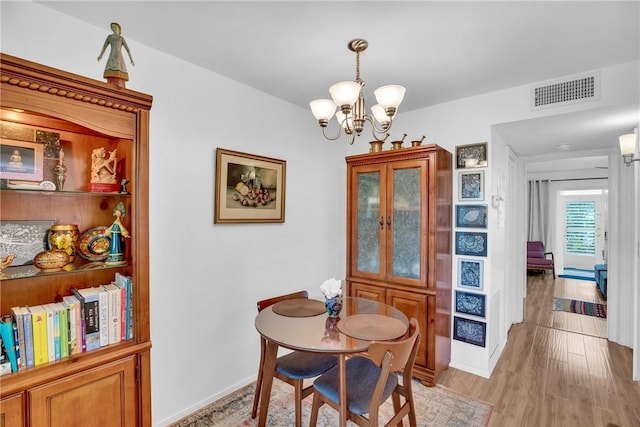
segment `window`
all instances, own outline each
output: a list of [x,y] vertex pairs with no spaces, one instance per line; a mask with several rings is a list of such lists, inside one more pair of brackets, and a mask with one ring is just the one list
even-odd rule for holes
[[565,209],[566,223],[566,254],[595,256],[596,236],[596,201],[567,201]]

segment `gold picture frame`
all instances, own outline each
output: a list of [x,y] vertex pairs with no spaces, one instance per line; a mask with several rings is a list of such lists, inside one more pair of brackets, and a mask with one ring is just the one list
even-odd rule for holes
[[216,148],[216,155],[215,210],[214,223],[284,223],[285,217],[286,161],[263,156],[239,152],[221,148]]
[[42,144],[22,141],[13,140],[2,138],[0,141],[0,179],[7,179],[42,182],[43,177],[44,148]]

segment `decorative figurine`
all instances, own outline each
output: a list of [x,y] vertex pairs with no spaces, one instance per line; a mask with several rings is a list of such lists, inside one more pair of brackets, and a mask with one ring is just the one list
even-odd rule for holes
[[129,78],[122,52],[122,46],[125,49],[133,66],[135,65],[128,46],[125,39],[121,34],[121,25],[115,22],[111,22],[110,27],[113,33],[107,36],[101,52],[98,57],[98,61],[100,61],[107,47],[110,46],[110,52],[103,75],[109,83],[113,84],[118,87],[125,88],[125,85]]
[[105,230],[104,234],[110,237],[111,241],[109,251],[105,264],[110,266],[126,264],[121,238],[129,238],[130,234],[120,220],[126,216],[126,209],[123,203],[119,202],[113,210],[113,214],[116,218],[112,225]]
[[126,186],[130,181],[128,179],[124,178],[121,180],[120,187],[120,193],[123,194],[130,194],[127,189]]
[[107,150],[103,147],[92,150],[92,154],[91,171],[91,175],[89,187],[89,191],[104,192],[117,192],[119,188],[116,178],[116,169],[117,161],[116,154],[117,150],[110,151],[107,157]]
[[12,254],[7,255],[7,256],[0,258],[0,280],[9,278],[11,277],[2,272],[3,269],[11,265],[11,264],[16,257],[16,255]]
[[66,179],[66,175],[67,167],[63,164],[64,156],[64,152],[60,148],[58,161],[54,168],[54,170],[56,177],[56,188],[58,191],[62,191]]

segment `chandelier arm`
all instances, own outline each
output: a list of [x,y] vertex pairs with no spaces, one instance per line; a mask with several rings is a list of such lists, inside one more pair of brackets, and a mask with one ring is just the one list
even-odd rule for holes
[[[372,116],[367,113],[363,118],[371,124],[372,135],[376,141],[382,142],[386,142],[385,141],[389,135],[388,130],[391,126],[391,120],[388,127],[380,129],[376,128],[376,123]],[[379,136],[377,135],[381,135],[381,139]]]
[[339,125],[337,134],[335,136],[331,137],[326,134],[327,127],[322,127],[322,133],[325,138],[332,141],[337,140],[342,134],[342,129]]

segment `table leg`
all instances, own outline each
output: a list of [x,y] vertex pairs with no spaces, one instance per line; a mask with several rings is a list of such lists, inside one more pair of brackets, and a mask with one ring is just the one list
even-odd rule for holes
[[339,354],[339,402],[340,406],[339,411],[339,427],[346,427],[347,423],[347,410],[346,387],[346,358],[345,354]]
[[263,369],[263,377],[260,401],[260,405],[258,421],[258,427],[265,427],[268,412],[273,379],[275,372],[278,348],[277,344],[267,339],[265,359]]

